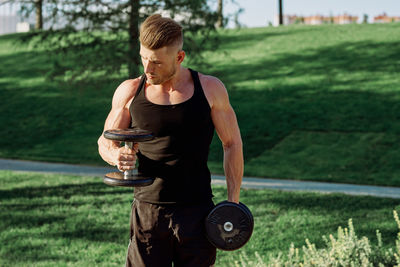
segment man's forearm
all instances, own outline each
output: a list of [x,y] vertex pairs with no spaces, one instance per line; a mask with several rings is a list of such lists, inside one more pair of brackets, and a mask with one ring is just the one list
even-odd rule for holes
[[228,201],[239,203],[240,189],[242,181],[244,165],[243,160],[243,151],[241,142],[236,144],[233,144],[227,147],[224,147],[224,168],[227,184],[228,197]]
[[106,140],[102,137],[100,137],[98,141],[98,147],[99,153],[103,160],[109,164],[113,166],[117,165],[116,164],[113,160],[112,150],[116,150],[118,149],[118,145],[115,144],[115,142],[108,141]]

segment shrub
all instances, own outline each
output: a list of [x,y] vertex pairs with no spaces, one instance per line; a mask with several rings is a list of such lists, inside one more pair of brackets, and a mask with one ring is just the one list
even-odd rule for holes
[[348,228],[339,227],[337,231],[337,235],[336,239],[332,234],[329,237],[323,236],[323,239],[326,244],[326,248],[317,249],[316,246],[306,239],[306,245],[302,247],[301,251],[292,244],[286,257],[282,257],[282,254],[266,263],[264,259],[256,252],[256,260],[251,261],[246,254],[242,253],[239,262],[235,262],[235,266],[278,267],[284,266],[287,267],[341,267],[363,267],[376,266],[380,267],[387,266],[395,266],[400,267],[400,220],[397,212],[393,211],[395,220],[397,224],[399,231],[397,235],[395,250],[392,248],[385,249],[382,244],[381,234],[378,229],[376,233],[378,244],[372,245],[367,237],[357,238],[351,218],[348,222]]

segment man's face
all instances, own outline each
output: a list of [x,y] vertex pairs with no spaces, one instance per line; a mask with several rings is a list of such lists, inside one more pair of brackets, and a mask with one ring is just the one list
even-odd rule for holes
[[165,82],[170,80],[175,74],[177,68],[179,64],[179,51],[173,47],[164,47],[154,50],[149,49],[141,45],[140,46],[140,54],[145,73],[147,77],[147,81],[151,84],[156,85],[161,84]]

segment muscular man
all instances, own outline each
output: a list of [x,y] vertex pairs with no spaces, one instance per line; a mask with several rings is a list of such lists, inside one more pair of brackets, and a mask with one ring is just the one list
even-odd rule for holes
[[155,136],[154,140],[134,145],[133,149],[126,149],[117,142],[108,140],[101,136],[98,141],[100,155],[107,162],[122,171],[134,168],[137,158],[139,163],[139,171],[157,177],[151,186],[135,188],[131,217],[131,236],[127,255],[126,266],[172,266],[211,266],[215,263],[216,249],[205,238],[204,219],[213,207],[210,174],[207,164],[209,148],[215,129],[223,145],[224,155],[224,167],[227,184],[228,201],[238,203],[243,170],[242,142],[235,114],[229,102],[227,91],[221,81],[214,77],[198,73],[181,65],[184,59],[182,27],[172,19],[164,18],[159,15],[152,15],[143,22],[140,31],[140,53],[145,74],[138,78],[124,81],[116,90],[112,102],[112,108],[105,122],[104,130],[119,128],[139,128],[151,131]]

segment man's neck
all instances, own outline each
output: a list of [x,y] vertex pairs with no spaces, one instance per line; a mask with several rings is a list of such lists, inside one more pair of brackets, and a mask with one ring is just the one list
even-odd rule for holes
[[185,68],[180,66],[177,70],[175,74],[167,81],[161,84],[157,85],[155,85],[155,87],[162,91],[167,92],[172,92],[181,89],[183,84],[186,82],[187,78],[186,72],[189,71]]

